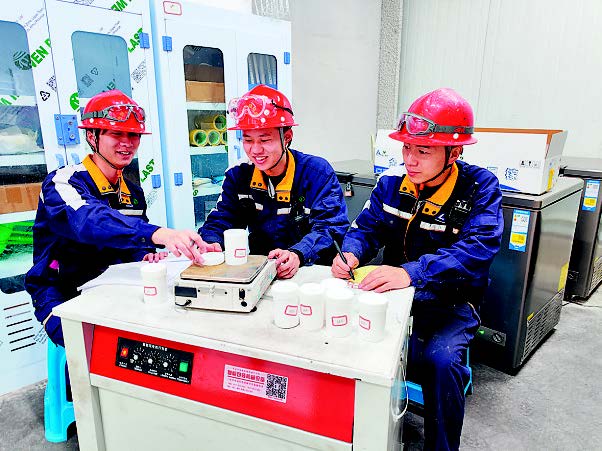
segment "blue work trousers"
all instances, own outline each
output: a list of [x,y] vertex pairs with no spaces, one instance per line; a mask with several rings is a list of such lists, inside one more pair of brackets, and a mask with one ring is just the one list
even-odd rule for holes
[[474,337],[480,323],[479,316],[471,305],[467,303],[450,306],[425,302],[415,303],[412,310],[413,318],[413,331],[410,340],[408,363],[408,380],[421,384],[424,398],[424,450],[459,450],[464,413],[465,401],[464,388],[469,380],[469,371],[466,365],[466,354],[469,343]]

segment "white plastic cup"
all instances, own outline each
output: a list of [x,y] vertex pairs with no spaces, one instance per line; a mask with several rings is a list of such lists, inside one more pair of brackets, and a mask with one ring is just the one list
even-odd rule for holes
[[358,336],[364,340],[371,342],[379,342],[384,338],[385,334],[386,315],[388,303],[387,297],[383,294],[371,292],[359,294],[358,299],[359,308],[358,317]]
[[346,337],[352,333],[352,321],[353,299],[354,295],[352,290],[348,288],[342,288],[331,288],[326,291],[326,299],[325,314],[326,328],[329,336],[340,338]]
[[324,325],[324,316],[325,312],[324,307],[324,295],[325,289],[321,284],[315,283],[305,283],[299,287],[299,303],[300,327],[305,330],[312,331],[320,330]]
[[225,263],[228,265],[241,265],[247,263],[248,245],[248,232],[244,229],[229,229],[224,231]]
[[167,277],[166,279],[167,269],[166,264],[160,263],[146,263],[141,268],[141,274],[143,287],[144,299],[144,303],[156,304],[168,301]]
[[211,252],[207,252],[202,254],[203,262],[203,266],[215,266],[224,263],[225,258],[224,256],[224,252],[219,252],[213,251]]
[[299,287],[295,282],[287,281],[275,281],[271,289],[273,301],[273,311],[274,323],[277,327],[284,328],[291,328],[296,327],[300,322],[298,313],[299,307],[299,299],[298,295]]
[[[325,290],[332,288],[352,288],[348,280],[337,278],[332,277],[322,280],[321,283],[325,288]],[[354,299],[352,301],[352,317],[356,319],[356,314],[358,311],[357,297],[355,294],[358,290],[354,289]]]

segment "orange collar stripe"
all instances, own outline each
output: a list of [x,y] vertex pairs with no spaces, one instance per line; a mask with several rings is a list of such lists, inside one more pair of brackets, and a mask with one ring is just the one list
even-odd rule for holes
[[[425,200],[425,204],[422,208],[423,213],[433,216],[438,214],[441,208],[449,199],[457,182],[459,171],[456,163],[454,163],[450,174],[444,182],[438,188],[432,196]],[[410,181],[408,176],[404,174],[399,192],[409,194],[418,199],[418,190],[415,184]]]
[[[292,188],[296,166],[294,158],[291,152],[288,150],[288,162],[285,176],[275,188],[277,201],[290,202],[290,195]],[[263,172],[256,167],[255,166],[250,185],[251,188],[261,190],[267,191],[268,186],[265,180]]]
[[[115,193],[116,191],[106,177],[94,162],[89,154],[83,161],[83,165],[89,173],[101,194]],[[123,177],[120,175],[120,184],[121,194],[123,198],[123,203],[130,203],[130,198],[131,194]]]

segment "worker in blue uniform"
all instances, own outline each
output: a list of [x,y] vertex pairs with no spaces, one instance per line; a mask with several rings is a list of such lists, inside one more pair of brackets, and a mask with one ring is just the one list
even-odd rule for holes
[[232,129],[241,130],[243,145],[249,161],[243,162],[228,169],[216,207],[208,216],[199,233],[205,241],[223,248],[224,242],[223,231],[232,228],[248,228],[250,253],[265,255],[276,260],[278,278],[291,278],[300,266],[323,262],[330,263],[336,251],[333,244],[333,236],[341,240],[349,226],[343,194],[333,169],[325,159],[290,149],[293,134],[292,127],[296,125],[290,103],[284,95],[275,89],[261,84],[240,98],[229,101],[228,111],[237,123]]
[[131,163],[139,146],[142,133],[146,135],[144,110],[121,91],[113,90],[93,96],[85,107],[80,128],[86,129],[86,140],[93,151],[81,164],[64,167],[51,172],[44,180],[33,230],[34,251],[33,266],[26,275],[25,286],[32,298],[36,317],[43,324],[48,335],[54,343],[64,346],[60,319],[52,314],[52,308],[78,295],[78,287],[98,276],[113,264],[145,260],[155,262],[167,256],[166,252],[156,253],[155,245],[163,246],[178,256],[183,255],[196,262],[202,262],[201,254],[208,248],[195,231],[177,231],[148,223],[145,198],[142,188],[122,176],[122,170]]
[[451,89],[439,89],[419,97],[400,118],[396,132],[390,134],[392,138],[403,142],[403,166],[390,169],[382,174],[365,207],[353,223],[343,242],[342,248],[347,264],[337,255],[332,267],[333,276],[347,278],[348,271],[369,260],[383,247],[383,264],[368,274],[358,287],[364,290],[385,291],[413,286],[415,291],[412,313],[414,319],[408,359],[408,379],[421,384],[423,389],[425,450],[459,449],[465,404],[464,389],[470,376],[465,361],[467,349],[479,326],[478,306],[488,284],[489,267],[500,246],[503,227],[501,207],[502,196],[497,178],[487,170],[458,161],[464,145],[473,144],[473,112],[467,101]]

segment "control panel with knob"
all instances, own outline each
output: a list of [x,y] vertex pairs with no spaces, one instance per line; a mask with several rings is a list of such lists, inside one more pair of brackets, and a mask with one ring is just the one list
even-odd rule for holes
[[119,336],[116,353],[116,366],[127,369],[188,384],[191,383],[193,357],[192,353],[166,347],[150,343],[123,338]]

